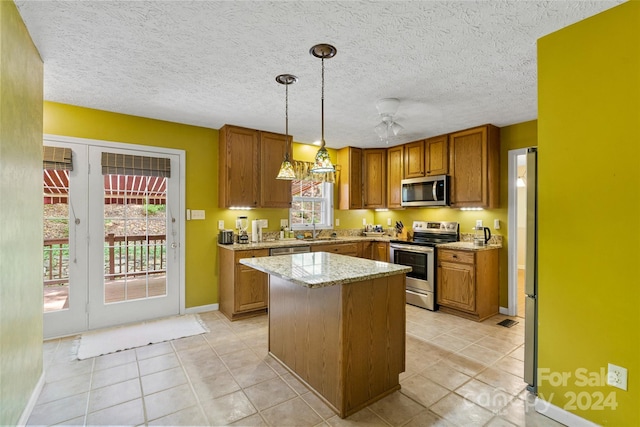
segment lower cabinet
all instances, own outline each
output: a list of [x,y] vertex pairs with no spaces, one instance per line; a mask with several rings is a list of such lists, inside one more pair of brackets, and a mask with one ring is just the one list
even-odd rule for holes
[[472,320],[481,321],[499,312],[499,249],[491,249],[474,251],[442,249],[437,249],[438,264],[437,271],[437,301],[441,311],[461,316]]
[[266,312],[268,305],[268,275],[252,268],[240,264],[239,260],[243,258],[269,256],[269,249],[246,250],[236,251],[219,248],[220,272],[219,283],[220,297],[220,311],[231,320],[258,315]]
[[389,262],[389,243],[383,242],[373,241],[371,247],[371,259],[379,261]]

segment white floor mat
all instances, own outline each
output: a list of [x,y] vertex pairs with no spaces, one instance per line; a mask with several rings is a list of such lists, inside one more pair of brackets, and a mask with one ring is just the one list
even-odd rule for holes
[[195,335],[208,332],[207,328],[203,325],[198,315],[191,315],[178,316],[131,325],[93,331],[82,334],[78,348],[77,356],[79,360],[152,344]]

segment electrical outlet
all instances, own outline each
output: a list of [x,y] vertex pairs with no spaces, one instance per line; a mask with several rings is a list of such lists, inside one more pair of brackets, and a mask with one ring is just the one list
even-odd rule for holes
[[476,220],[476,228],[481,227],[483,227],[483,220]]
[[387,225],[390,226],[391,226],[392,222],[391,218],[388,218],[387,221]]
[[500,220],[498,219],[494,219],[494,228],[495,230],[499,230],[500,228]]
[[362,224],[364,225],[368,225],[367,224],[366,218],[363,218],[362,220]]
[[335,218],[335,226],[340,226],[340,220],[339,218]]
[[224,230],[224,220],[218,220],[218,229],[220,230]]
[[288,219],[280,219],[280,227],[288,227]]
[[609,362],[608,367],[607,384],[621,389],[627,391],[627,369],[610,363]]

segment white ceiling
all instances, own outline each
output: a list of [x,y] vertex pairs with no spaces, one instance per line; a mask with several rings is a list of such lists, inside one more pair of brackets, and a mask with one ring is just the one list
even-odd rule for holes
[[376,99],[396,97],[402,101],[395,119],[406,129],[388,146],[488,123],[501,127],[537,118],[536,39],[621,3],[623,0],[600,1],[159,1],[36,1],[14,0],[44,61],[44,92],[46,100],[218,129],[225,123],[284,133],[284,86],[275,82],[275,76],[284,73],[295,74],[300,80],[289,88],[289,130],[296,141],[309,143],[321,137],[321,60],[310,55],[308,50],[317,43],[328,43],[337,47],[337,56],[325,60],[325,137],[327,146],[385,147],[373,130],[380,120],[375,107]]

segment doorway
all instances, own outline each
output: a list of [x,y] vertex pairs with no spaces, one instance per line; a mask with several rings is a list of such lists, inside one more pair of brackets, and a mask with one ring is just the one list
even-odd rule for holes
[[509,230],[508,261],[508,284],[509,294],[508,301],[509,305],[508,312],[509,316],[525,317],[525,288],[527,244],[526,240],[527,236],[527,163],[526,159],[527,149],[510,150],[508,154],[508,182],[509,194],[508,217]]
[[45,238],[43,248],[44,274],[44,338],[73,334],[94,329],[178,314],[184,311],[184,223],[180,214],[184,209],[184,151],[70,138],[51,137],[44,140],[45,152],[52,149],[64,153],[58,157],[65,158],[66,166],[60,167],[55,163],[45,163],[43,170],[44,196],[44,224]]

